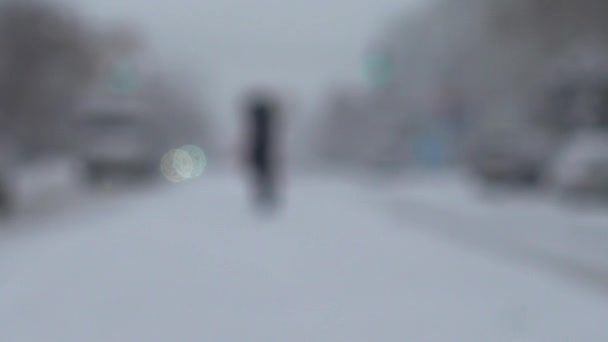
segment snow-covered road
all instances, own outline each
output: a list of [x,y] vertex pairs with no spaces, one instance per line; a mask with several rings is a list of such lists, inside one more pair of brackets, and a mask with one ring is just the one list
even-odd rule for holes
[[389,191],[384,191],[381,197],[388,200],[388,205],[394,214],[427,229],[432,228],[433,232],[480,250],[492,252],[515,261],[573,278],[608,295],[608,216],[604,206],[590,207],[575,203],[561,201],[557,198],[543,194],[508,192],[486,193],[462,176],[445,177],[408,178],[398,184],[392,183]]
[[390,215],[373,190],[331,177],[304,177],[292,180],[284,209],[274,218],[258,216],[250,210],[242,184],[236,178],[225,175],[209,175],[197,183],[186,183],[163,191],[139,193],[119,200],[99,200],[83,209],[78,216],[65,215],[46,222],[34,232],[20,236],[0,235],[0,342],[43,341],[334,341],[608,341],[608,300],[602,295],[563,277],[522,266],[427,233],[427,225],[439,225],[441,221],[419,220],[419,215],[443,215],[420,211],[414,220],[408,220],[408,207],[399,215]]

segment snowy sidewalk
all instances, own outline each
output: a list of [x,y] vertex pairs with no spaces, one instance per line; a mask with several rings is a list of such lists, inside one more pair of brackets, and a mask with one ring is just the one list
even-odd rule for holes
[[607,341],[608,335],[604,317],[608,317],[608,304],[605,298],[559,278],[531,272],[516,265],[483,256],[421,232],[425,228],[405,229],[419,224],[396,219],[379,208],[373,195],[355,184],[320,178],[293,180],[285,210],[275,218],[258,217],[251,212],[239,182],[229,177],[216,176],[150,196],[140,197],[111,211],[51,221],[45,233],[9,241],[0,252],[0,342],[50,341],[184,341],[343,342],[398,341]]

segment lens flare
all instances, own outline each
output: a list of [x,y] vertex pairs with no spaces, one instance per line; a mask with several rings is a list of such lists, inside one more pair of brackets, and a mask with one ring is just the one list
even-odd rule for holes
[[174,166],[174,156],[177,151],[175,148],[164,155],[161,161],[161,171],[165,178],[170,181],[176,183],[183,181],[184,179],[176,170]]
[[181,146],[180,150],[187,152],[193,163],[193,167],[191,177],[192,178],[200,177],[203,173],[206,167],[207,161],[206,157],[202,149],[197,146],[193,145],[186,145],[182,147]]
[[167,152],[163,157],[161,161],[161,171],[166,179],[172,182],[177,183],[199,177],[202,175],[207,164],[207,159],[202,149],[194,145],[187,145]]

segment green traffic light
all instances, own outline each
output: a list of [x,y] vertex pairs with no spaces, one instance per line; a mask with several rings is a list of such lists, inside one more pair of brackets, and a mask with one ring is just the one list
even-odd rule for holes
[[109,88],[113,91],[119,93],[128,93],[133,91],[136,86],[136,73],[133,66],[128,63],[116,63],[111,65],[109,70],[108,81]]
[[393,78],[393,66],[391,61],[386,55],[382,54],[375,54],[370,56],[366,62],[365,68],[365,72],[367,80],[374,86],[385,86],[391,82]]

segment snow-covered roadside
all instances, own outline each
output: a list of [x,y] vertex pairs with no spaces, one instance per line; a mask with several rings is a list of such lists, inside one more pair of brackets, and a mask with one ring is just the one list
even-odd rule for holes
[[94,189],[86,183],[79,165],[75,162],[65,159],[50,159],[22,165],[14,169],[10,179],[13,204],[12,210],[9,216],[0,221],[0,241],[8,235],[16,235],[44,229],[48,222],[62,221],[64,216],[68,221],[75,217],[82,216],[104,210],[106,208],[116,207],[123,203],[127,203],[135,197],[152,192],[156,192],[156,188],[163,183],[149,184],[152,186],[128,186],[117,184],[108,184],[104,189]]
[[510,263],[480,255],[422,233],[423,228],[402,229],[417,222],[397,221],[375,206],[375,197],[352,183],[318,178],[292,180],[286,209],[273,219],[253,216],[239,181],[230,177],[216,177],[148,195],[123,204],[123,209],[76,216],[70,221],[47,222],[51,229],[69,223],[79,227],[23,238],[0,252],[0,340],[9,342],[46,341],[350,341],[606,341],[608,337],[604,319],[608,314],[606,299],[549,275],[534,273]]
[[608,215],[604,213],[573,207],[545,196],[517,193],[484,194],[477,188],[458,175],[444,175],[440,177],[418,177],[409,179],[405,178],[384,187],[383,194],[388,194],[390,209],[405,216],[409,215],[416,218],[418,222],[433,226],[452,236],[459,236],[495,244],[490,249],[499,244],[520,254],[523,248],[532,254],[543,255],[594,269],[594,272],[602,272],[608,286]]

